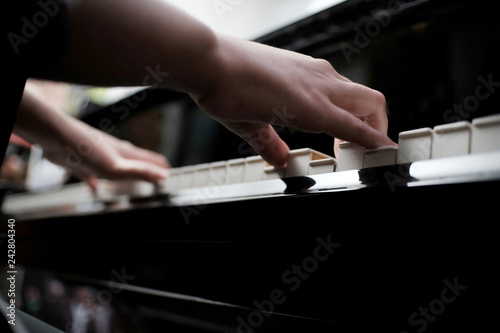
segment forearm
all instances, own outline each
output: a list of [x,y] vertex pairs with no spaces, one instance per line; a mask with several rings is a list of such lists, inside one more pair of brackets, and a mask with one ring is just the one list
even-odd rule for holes
[[279,166],[286,162],[289,150],[269,124],[271,122],[309,132],[325,133],[338,138],[356,143],[368,148],[394,144],[387,136],[387,117],[385,111],[385,99],[382,94],[364,86],[352,82],[335,71],[327,61],[288,51],[216,34],[206,26],[180,10],[160,0],[81,0],[78,6],[70,7],[70,18],[72,22],[72,39],[66,61],[53,72],[53,79],[93,85],[152,85],[179,90],[189,93],[202,109],[232,131],[247,141],[271,164]]
[[120,140],[94,128],[58,110],[53,105],[45,103],[43,96],[39,96],[36,91],[28,83],[18,111],[18,115],[14,130],[18,134],[30,142],[38,144],[42,147],[45,157],[54,162],[70,169],[80,179],[89,181],[97,176],[112,179],[121,179],[126,178],[141,179],[154,182],[164,179],[169,165],[164,156],[138,147],[126,141]]
[[14,132],[22,137],[31,143],[35,143],[40,145],[46,150],[56,149],[62,141],[64,137],[64,129],[71,131],[69,117],[61,112],[54,112],[53,107],[45,102],[43,96],[40,95],[37,89],[28,82],[25,88],[21,102],[19,106],[16,122],[14,128]]
[[[217,47],[217,38],[209,28],[182,11],[162,1],[152,0],[82,0],[75,6],[69,8],[72,36],[66,61],[54,72],[53,79],[76,82],[85,84],[110,86],[121,85],[157,85],[196,94],[210,84],[206,81],[218,75],[218,63],[214,58]],[[160,70],[162,74],[160,82],[148,79],[150,69]]]

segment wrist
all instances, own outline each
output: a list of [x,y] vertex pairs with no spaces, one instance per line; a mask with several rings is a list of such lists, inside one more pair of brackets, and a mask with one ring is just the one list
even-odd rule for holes
[[228,49],[223,37],[210,31],[210,34],[204,38],[205,44],[199,47],[196,53],[196,58],[185,73],[190,76],[187,85],[186,92],[188,93],[196,100],[205,96],[209,95],[211,91],[223,81],[228,75],[228,63],[227,59],[228,55]]
[[[196,87],[188,92],[198,105],[213,116],[217,117],[217,112],[225,110],[232,109],[236,106],[230,102],[237,98],[238,88],[248,77],[245,73],[247,69],[245,65],[245,56],[239,43],[246,43],[246,41],[239,40],[228,36],[217,34],[215,42],[207,55],[203,60],[204,68],[198,78]],[[247,73],[250,75],[256,73]]]
[[52,105],[47,104],[32,86],[28,84],[25,89],[22,100],[19,107],[17,119],[13,131],[31,143],[40,145],[46,155],[53,155],[59,153],[70,140],[70,138],[80,135],[75,124],[76,120],[60,111],[55,110]]
[[289,52],[254,42],[223,35],[218,35],[217,47],[214,48],[212,68],[211,75],[207,85],[197,93],[190,93],[193,98],[198,105],[216,119],[249,120],[263,122],[269,122],[272,118],[272,110],[286,104],[287,93],[291,84],[277,64],[281,64],[283,52]]

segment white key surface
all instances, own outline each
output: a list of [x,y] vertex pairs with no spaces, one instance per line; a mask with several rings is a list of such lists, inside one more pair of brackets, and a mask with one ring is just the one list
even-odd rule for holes
[[471,146],[471,153],[479,153],[484,152],[495,151],[500,150],[500,113],[495,115],[477,118],[472,121]]
[[433,133],[431,128],[423,128],[402,132],[399,134],[398,145],[399,146],[397,158],[397,164],[401,164],[408,163],[421,160],[426,160],[431,158],[432,140],[432,133]]
[[467,120],[453,123],[436,126],[434,127],[432,143],[431,157],[432,159],[455,156],[465,155],[469,153],[470,149],[470,144],[471,124]]
[[336,171],[340,171],[358,169],[363,168],[363,165],[365,148],[356,144],[349,142],[343,142],[339,144],[339,148]]

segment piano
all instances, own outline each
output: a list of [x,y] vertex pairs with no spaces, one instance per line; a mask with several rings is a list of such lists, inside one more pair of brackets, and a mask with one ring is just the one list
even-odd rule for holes
[[[149,89],[144,100],[130,98],[87,113],[82,119],[98,128],[106,118],[114,129],[113,134],[166,154],[174,167],[164,184],[101,180],[95,195],[82,183],[73,182],[46,193],[6,193],[2,206],[2,235],[8,235],[8,226],[15,222],[17,311],[66,332],[156,332],[160,331],[191,332],[419,332],[486,331],[497,326],[498,270],[499,243],[495,225],[498,220],[498,190],[500,182],[499,48],[500,26],[490,1],[398,0],[347,0],[262,36],[257,41],[328,59],[341,74],[383,92],[388,102],[389,136],[400,145],[369,150],[344,142],[337,157],[332,155],[333,138],[277,128],[292,150],[286,169],[270,168],[242,142],[206,116],[184,94]],[[132,124],[159,118],[163,130],[148,138]],[[120,116],[126,106],[129,115],[123,120]],[[9,290],[2,275],[2,290]]]

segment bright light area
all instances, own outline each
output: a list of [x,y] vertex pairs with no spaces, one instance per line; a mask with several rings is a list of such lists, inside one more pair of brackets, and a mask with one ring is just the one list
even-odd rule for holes
[[216,31],[237,37],[252,40],[323,10],[347,0],[164,0],[184,10],[209,26]]

